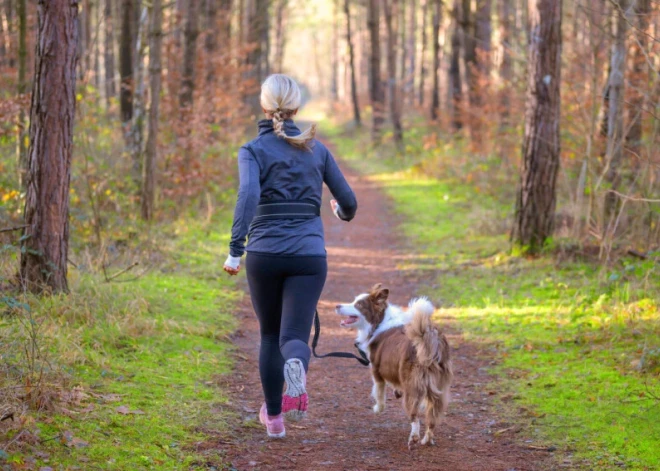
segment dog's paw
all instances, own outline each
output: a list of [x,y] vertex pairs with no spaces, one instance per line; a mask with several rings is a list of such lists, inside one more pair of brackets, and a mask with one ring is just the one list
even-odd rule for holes
[[428,433],[426,433],[424,437],[421,441],[421,445],[428,445],[430,446],[435,445],[435,441],[433,439],[432,435]]
[[385,409],[385,405],[381,403],[378,403],[373,406],[373,412],[376,413],[380,413]]

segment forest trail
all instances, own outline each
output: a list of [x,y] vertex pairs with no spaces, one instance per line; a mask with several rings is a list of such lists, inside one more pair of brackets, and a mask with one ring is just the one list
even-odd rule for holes
[[[269,440],[256,416],[263,399],[259,381],[257,362],[259,341],[258,326],[247,295],[238,313],[240,326],[233,338],[238,349],[235,370],[224,386],[229,394],[230,405],[242,419],[234,425],[231,436],[219,437],[203,444],[202,448],[220,450],[233,470],[243,471],[256,470],[353,471],[376,470],[519,471],[547,469],[550,465],[548,453],[525,448],[521,437],[510,432],[496,436],[492,433],[511,426],[498,419],[492,404],[493,392],[487,389],[488,377],[485,360],[478,358],[476,348],[464,341],[448,319],[441,320],[452,348],[455,376],[451,403],[445,421],[436,428],[436,446],[407,449],[407,439],[410,427],[399,400],[388,389],[387,410],[377,415],[372,412],[370,370],[352,359],[312,359],[308,379],[310,411],[306,420],[296,423],[287,423],[287,437],[283,440]],[[328,207],[329,192],[325,191],[322,215],[325,227],[329,269],[328,278],[319,306],[322,328],[318,351],[322,354],[332,351],[353,351],[354,331],[341,328],[333,307],[340,302],[350,302],[355,296],[379,282],[390,288],[392,303],[406,305],[420,287],[420,275],[410,271],[399,271],[396,264],[415,255],[406,252],[404,242],[396,235],[395,218],[388,210],[387,200],[380,187],[341,165],[358,197],[359,207],[356,218],[349,224],[336,220]]]

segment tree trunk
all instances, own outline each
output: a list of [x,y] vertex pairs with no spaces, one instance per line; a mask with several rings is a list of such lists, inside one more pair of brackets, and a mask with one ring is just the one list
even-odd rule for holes
[[162,15],[161,0],[153,0],[150,23],[149,58],[149,74],[151,103],[149,108],[148,125],[148,135],[146,147],[142,182],[141,211],[142,219],[151,220],[154,214],[157,152],[158,134],[159,106],[161,84],[162,24]]
[[[624,83],[627,51],[626,46],[626,38],[629,19],[629,0],[619,0],[618,5],[614,9],[614,42],[611,49],[610,74],[608,82],[609,95],[608,100],[608,121],[606,154],[607,170],[605,176],[606,180],[610,185],[610,190],[616,190],[620,182],[619,168],[623,156],[624,138],[624,125],[623,121],[624,103]],[[613,192],[608,192],[605,198],[603,224],[608,225],[615,209],[618,198]]]
[[382,125],[384,120],[384,92],[381,79],[380,23],[379,0],[368,0],[367,6],[368,10],[368,24],[370,45],[369,76],[369,87],[373,118],[372,139],[374,143],[379,143]]
[[441,6],[441,0],[433,0],[433,11],[432,15],[433,29],[432,27],[433,34],[432,38],[433,42],[433,72],[432,99],[430,113],[431,120],[435,121],[438,117],[438,110],[440,105],[439,98],[439,78],[440,56],[440,38]]
[[206,65],[206,77],[207,87],[212,87],[214,81],[216,63],[215,53],[217,49],[218,37],[217,0],[206,0],[204,16],[205,22],[204,47],[206,55],[205,59]]
[[120,112],[122,122],[126,125],[131,121],[133,114],[133,67],[134,61],[133,57],[134,53],[133,40],[133,19],[135,15],[135,0],[123,0],[122,9],[122,23],[120,41],[120,74],[121,78],[120,93]]
[[416,66],[416,42],[417,20],[417,4],[416,0],[410,0],[411,2],[409,12],[409,30],[407,46],[408,52],[408,61],[405,85],[405,91],[407,103],[414,104],[415,98],[414,90]]
[[[267,0],[252,0],[246,2],[246,10],[245,15],[247,23],[247,42],[250,46],[250,50],[247,55],[246,65],[249,67],[246,73],[246,78],[254,81],[255,91],[260,84],[265,80],[268,70],[268,58],[267,60],[268,47],[264,40],[268,33],[268,24],[267,17],[269,4]],[[257,93],[250,94],[249,102],[255,116],[259,115],[261,111]]]
[[142,5],[141,13],[136,30],[135,63],[133,67],[134,75],[133,116],[130,124],[128,144],[129,151],[132,159],[132,176],[137,189],[141,188],[142,169],[143,135],[145,109],[144,94],[144,58],[146,50],[146,39],[145,34],[147,27],[146,23],[148,18],[147,7]]
[[[17,7],[18,18],[19,24],[18,69],[17,92],[19,96],[24,95],[27,91],[26,71],[27,67],[27,0],[18,0]],[[28,162],[28,158],[26,114],[21,106],[18,118],[17,151],[19,185],[24,192],[25,188],[25,177],[27,172]]]
[[424,106],[425,96],[425,80],[427,71],[426,66],[427,33],[427,29],[426,29],[429,5],[430,0],[422,0],[422,14],[421,37],[420,71],[419,91],[418,94],[419,98],[418,102],[420,106]]
[[78,2],[74,0],[40,0],[38,4],[38,32],[30,120],[29,171],[24,215],[26,227],[21,251],[20,279],[24,288],[34,292],[52,291],[57,292],[68,292],[67,277],[67,266],[69,225],[68,221],[70,170],[72,152],[75,109],[75,92],[78,39]]
[[462,85],[460,69],[461,37],[462,30],[460,24],[460,5],[459,0],[455,0],[452,12],[453,20],[453,30],[451,38],[451,48],[449,74],[449,79],[451,92],[452,108],[452,126],[455,131],[461,130],[463,126],[462,115]]
[[510,105],[510,90],[512,83],[513,72],[512,63],[512,52],[513,48],[511,31],[512,27],[511,20],[511,0],[500,0],[500,7],[499,17],[500,25],[500,36],[503,50],[499,73],[501,82],[500,99],[500,127],[504,128],[509,125]]
[[105,0],[105,4],[104,9],[105,19],[104,23],[105,27],[104,57],[105,79],[106,106],[109,108],[111,98],[116,96],[115,75],[114,34],[113,13],[112,0]]
[[190,109],[193,104],[193,98],[195,83],[195,76],[196,54],[197,38],[199,34],[198,21],[198,10],[199,0],[188,0],[185,20],[184,41],[183,60],[181,76],[181,89],[179,97],[179,104],[181,109]]
[[561,14],[561,2],[554,0],[531,0],[529,4],[530,8],[530,37],[535,39],[531,41],[528,50],[528,82],[526,98],[526,109],[520,184],[517,195],[514,225],[512,233],[512,241],[523,250],[532,254],[538,253],[552,234],[554,227],[556,196],[556,181],[559,165],[560,143],[559,137],[560,119]]
[[[281,73],[283,61],[285,44],[285,17],[288,4],[288,0],[279,0],[276,7],[275,18],[276,22],[275,29],[275,42],[274,67],[277,73]],[[333,33],[336,33],[336,21],[333,27]],[[336,54],[336,42],[332,46]],[[335,76],[336,81],[336,72],[333,72]],[[336,71],[336,67],[333,69]]]
[[387,58],[388,80],[388,88],[390,117],[394,130],[394,140],[397,146],[401,146],[403,139],[403,133],[400,112],[398,87],[396,74],[397,66],[397,29],[399,0],[383,0],[384,12],[387,34]]
[[476,63],[477,59],[476,52],[476,44],[474,32],[474,20],[471,8],[471,0],[462,0],[462,7],[461,11],[462,15],[461,23],[463,44],[465,71],[465,79],[467,87],[468,102],[472,113],[478,111],[473,109],[475,104],[476,78]]
[[635,168],[639,167],[642,137],[642,118],[645,105],[645,95],[643,91],[649,81],[647,60],[645,55],[648,45],[649,16],[651,11],[651,0],[635,0],[634,5],[634,13],[638,30],[634,32],[632,59],[632,69],[630,74],[631,96],[628,109],[629,131],[626,137],[626,146],[631,155]]
[[[331,50],[331,67],[330,94],[332,103],[337,103],[339,100],[339,31],[338,33],[339,25],[339,0],[333,0],[333,7],[332,30],[332,42],[330,46]],[[281,70],[281,67],[275,70]]]
[[353,109],[354,120],[357,126],[361,126],[361,120],[357,89],[355,65],[355,58],[351,27],[350,14],[350,0],[344,0],[344,11],[346,18],[346,39],[348,47],[349,57],[350,75],[351,97]]

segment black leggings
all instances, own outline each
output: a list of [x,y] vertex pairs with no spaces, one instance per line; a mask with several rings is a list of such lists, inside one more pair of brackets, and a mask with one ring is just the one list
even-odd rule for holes
[[252,303],[260,324],[261,342],[259,358],[259,367],[262,386],[269,415],[278,415],[281,411],[281,405],[284,381],[283,370],[285,361],[294,358],[300,359],[307,370],[311,353],[308,343],[315,310],[325,282],[327,273],[327,259],[322,256],[276,256],[248,253],[245,264]]

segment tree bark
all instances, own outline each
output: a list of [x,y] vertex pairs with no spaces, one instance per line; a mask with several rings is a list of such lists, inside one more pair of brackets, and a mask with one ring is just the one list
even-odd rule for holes
[[467,87],[467,96],[470,107],[470,111],[474,112],[473,108],[475,104],[476,76],[476,43],[474,33],[474,18],[471,9],[471,0],[462,0],[462,5],[461,12],[462,16],[461,21],[465,70],[465,79]]
[[[275,42],[274,67],[277,73],[281,73],[283,61],[286,35],[285,34],[285,17],[288,4],[288,0],[279,0],[276,7],[275,16],[276,23],[275,28]],[[336,83],[336,67],[334,67],[334,73],[335,85]],[[336,41],[332,46],[336,55]],[[336,21],[333,25],[333,32],[336,32]]]
[[161,0],[153,0],[150,22],[149,57],[149,73],[151,104],[149,109],[148,124],[148,132],[143,169],[141,204],[141,215],[144,220],[152,220],[154,215],[156,175],[158,133],[159,107],[161,84],[162,26],[162,15]]
[[416,42],[417,20],[417,4],[416,0],[410,0],[409,19],[409,30],[407,46],[408,52],[408,61],[405,85],[406,102],[410,104],[414,104],[415,99],[414,87],[415,83],[416,61]]
[[403,140],[403,132],[400,112],[398,84],[396,72],[397,68],[397,44],[398,32],[397,34],[398,11],[399,5],[397,0],[383,0],[384,12],[387,34],[387,58],[388,80],[388,88],[390,117],[394,130],[394,141],[399,147]]
[[651,5],[650,0],[635,0],[634,5],[634,13],[638,30],[634,34],[632,45],[632,68],[629,81],[631,85],[630,90],[630,100],[628,109],[629,131],[626,137],[626,146],[631,155],[635,168],[639,167],[642,137],[642,119],[646,96],[642,89],[648,85],[648,66],[646,56],[646,52],[648,45],[649,16],[651,11]]
[[215,76],[215,53],[217,49],[218,39],[218,21],[217,16],[218,4],[218,0],[206,0],[204,16],[205,22],[204,47],[206,54],[205,60],[206,64],[206,77],[207,87],[213,84]]
[[349,56],[350,76],[351,98],[353,109],[354,120],[357,126],[361,126],[361,120],[357,89],[355,63],[355,58],[351,27],[350,14],[350,0],[344,0],[344,11],[346,18],[346,39],[348,47]]
[[[608,83],[608,121],[606,154],[607,170],[605,176],[606,180],[610,185],[610,190],[616,190],[620,182],[619,169],[623,155],[624,139],[625,141],[623,120],[624,102],[624,84],[627,53],[626,40],[629,19],[628,17],[630,5],[629,0],[619,0],[613,9],[614,19],[614,42],[611,49],[610,72]],[[618,198],[613,192],[608,191],[605,198],[603,223],[607,226],[614,212]]]
[[425,80],[427,72],[426,65],[427,34],[427,28],[426,30],[429,5],[430,0],[422,0],[422,14],[421,37],[420,69],[420,76],[418,97],[418,102],[419,106],[423,106],[425,101]]
[[24,217],[26,226],[21,251],[20,280],[24,288],[37,293],[46,291],[67,292],[67,268],[69,225],[68,221],[70,170],[75,110],[75,95],[78,37],[78,0],[40,0],[38,4],[38,29],[30,121],[29,169]]
[[[268,35],[268,24],[267,17],[269,4],[267,0],[251,0],[246,2],[246,7],[245,16],[247,23],[247,34],[246,39],[250,49],[247,55],[246,65],[249,67],[246,73],[246,78],[254,81],[255,90],[266,78],[268,71],[268,48],[267,44],[264,40]],[[256,117],[261,111],[259,102],[259,98],[255,92],[254,94],[250,94],[249,102]]]
[[104,55],[105,81],[106,105],[109,109],[111,101],[111,98],[116,96],[115,75],[115,63],[114,44],[115,46],[113,15],[112,0],[105,0],[104,11],[105,17],[104,24],[105,28]]
[[500,7],[499,17],[500,25],[500,36],[503,49],[503,53],[499,73],[501,82],[500,99],[500,127],[506,127],[509,125],[510,105],[510,90],[512,82],[513,72],[511,54],[513,47],[511,29],[512,31],[511,16],[511,0],[500,0]]
[[384,119],[384,92],[381,79],[380,24],[380,13],[379,2],[382,0],[368,0],[367,6],[368,10],[368,16],[367,20],[369,32],[370,47],[369,68],[369,87],[373,118],[372,137],[372,141],[376,144],[380,142],[380,138],[381,130]]
[[332,33],[332,42],[330,46],[331,50],[331,72],[330,89],[331,101],[336,104],[339,100],[339,23],[339,0],[333,0]]
[[184,41],[183,60],[181,76],[181,88],[179,98],[179,104],[181,109],[190,109],[193,104],[193,99],[195,84],[196,54],[197,38],[199,34],[198,21],[198,12],[199,0],[188,0],[185,20]]
[[531,254],[535,254],[539,252],[553,232],[556,200],[556,181],[559,165],[560,143],[559,135],[560,123],[560,76],[561,54],[561,2],[554,0],[531,0],[529,4],[530,8],[530,38],[535,38],[529,43],[528,54],[528,81],[526,99],[526,109],[520,184],[518,190],[512,240],[516,246]]
[[457,131],[463,128],[462,112],[462,85],[460,69],[461,37],[462,29],[460,25],[460,5],[459,0],[455,0],[452,12],[453,20],[453,30],[451,38],[451,51],[450,56],[449,79],[451,92],[452,108],[452,128]]
[[[19,25],[18,52],[18,69],[17,92],[19,96],[24,95],[27,91],[27,81],[26,77],[27,61],[27,0],[18,0],[17,5],[17,9]],[[28,162],[28,156],[26,114],[21,107],[18,118],[17,149],[18,166],[19,186],[25,191],[25,177],[27,172]]]
[[430,112],[431,120],[435,121],[438,117],[438,110],[440,105],[439,96],[439,78],[440,56],[440,32],[441,10],[441,0],[433,0],[433,29],[432,27],[433,34],[432,38],[433,42],[433,73],[432,98]]
[[131,121],[133,114],[133,66],[134,62],[133,31],[133,19],[135,15],[135,0],[123,0],[122,7],[122,23],[120,39],[120,108],[121,120],[125,125]]
[[136,30],[135,63],[133,67],[134,79],[133,108],[133,114],[128,133],[128,146],[132,161],[132,176],[138,190],[141,186],[143,150],[144,135],[143,137],[144,125],[145,106],[144,93],[144,58],[146,50],[146,38],[145,32],[147,28],[147,23],[148,15],[146,6],[142,6],[140,17],[138,21]]

